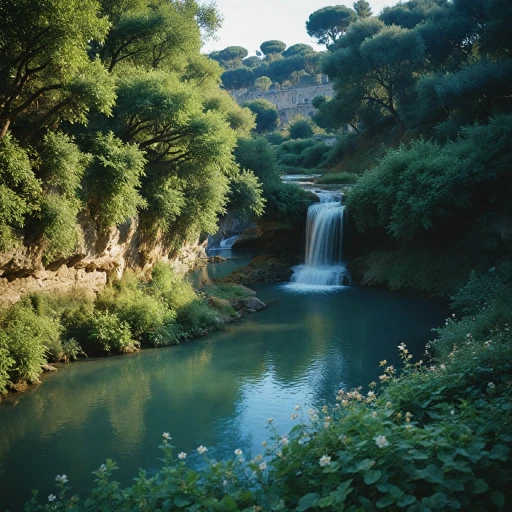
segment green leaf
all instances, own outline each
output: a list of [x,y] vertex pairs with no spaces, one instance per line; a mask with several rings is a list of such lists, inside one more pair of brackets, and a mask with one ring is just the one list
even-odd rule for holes
[[320,498],[320,494],[316,493],[309,493],[301,498],[298,503],[297,512],[302,512],[307,510],[312,507],[316,506]]
[[221,503],[226,509],[226,510],[234,512],[238,510],[238,508],[236,502],[231,496],[227,495],[225,495],[221,502]]
[[439,510],[443,509],[446,505],[448,501],[447,496],[443,493],[437,493],[422,500],[422,505],[428,508],[435,510]]
[[504,496],[503,492],[499,491],[496,491],[492,493],[491,498],[492,502],[499,508],[503,507],[505,499]]
[[416,501],[416,497],[412,495],[404,495],[398,500],[397,505],[401,507],[405,507],[410,505]]
[[488,490],[489,487],[487,483],[482,479],[476,479],[472,484],[470,492],[473,494],[479,494],[483,493]]
[[489,456],[491,459],[497,459],[502,461],[506,461],[508,457],[507,457],[510,450],[508,447],[502,444],[498,444],[494,446],[493,447]]
[[326,496],[320,499],[318,506],[321,508],[325,508],[329,507],[334,504],[335,498],[335,497],[331,495],[327,496]]
[[378,509],[379,508],[384,508],[394,503],[395,500],[394,500],[393,496],[389,495],[388,495],[377,501],[376,505]]
[[193,503],[189,500],[188,496],[181,494],[183,495],[179,495],[174,498],[174,505],[179,508],[182,508],[187,506]]
[[380,479],[382,472],[379,470],[371,470],[366,473],[364,477],[364,480],[367,485],[371,485],[378,481]]

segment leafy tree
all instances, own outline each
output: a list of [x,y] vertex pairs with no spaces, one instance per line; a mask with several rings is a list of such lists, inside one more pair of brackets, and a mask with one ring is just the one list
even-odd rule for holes
[[229,208],[236,211],[241,218],[248,219],[252,217],[260,217],[264,212],[265,204],[265,200],[262,195],[262,186],[260,181],[252,171],[243,170],[231,180],[230,187]]
[[255,80],[255,74],[251,69],[243,67],[239,68],[225,71],[221,77],[224,88],[228,90],[235,90],[252,86]]
[[266,56],[272,55],[279,54],[283,53],[286,48],[286,44],[284,42],[277,40],[268,40],[270,41],[263,42],[260,46],[261,52]]
[[359,19],[364,18],[370,17],[373,14],[369,2],[365,0],[357,0],[357,1],[353,3],[353,7]]
[[79,197],[81,182],[87,166],[91,160],[90,155],[82,153],[72,139],[60,132],[49,132],[45,137],[41,146],[40,153],[41,161],[39,173],[42,178],[44,193],[41,202],[39,217],[41,222],[42,247],[44,248],[43,262],[48,263],[59,257],[67,257],[71,255],[78,241],[78,231],[77,216],[82,207],[82,203]]
[[325,70],[335,81],[335,87],[341,102],[346,95],[350,100],[350,104],[363,106],[367,102],[373,102],[394,118],[402,133],[404,129],[404,123],[400,109],[400,100],[413,81],[413,74],[422,68],[425,48],[423,41],[416,32],[395,26],[381,28],[383,23],[371,18],[354,23],[347,33],[339,42],[340,49],[327,57],[325,61]]
[[309,45],[305,44],[296,44],[289,47],[282,53],[283,57],[287,58],[296,55],[305,55],[310,53],[314,53],[314,49]]
[[255,68],[261,65],[262,61],[259,57],[255,56],[251,56],[246,58],[242,60],[242,65],[249,68]]
[[228,65],[228,69],[232,69],[236,68],[240,66],[243,59],[245,59],[248,55],[248,51],[244,48],[240,46],[231,46],[226,48],[219,52],[219,58]]
[[311,121],[303,117],[298,116],[292,121],[290,123],[288,127],[290,139],[306,139],[312,137],[314,133],[312,123]]
[[304,71],[311,76],[317,75],[321,70],[321,62],[323,55],[322,53],[309,53],[304,56]]
[[279,116],[277,108],[274,104],[264,99],[259,98],[249,102],[247,102],[243,105],[251,110],[256,116],[256,132],[261,134],[263,133],[272,131],[278,127],[279,123]]
[[258,137],[254,138],[238,138],[235,154],[236,163],[243,169],[248,169],[252,171],[262,183],[265,192],[269,187],[281,182],[277,164],[276,152],[269,142],[263,137]]
[[144,207],[146,203],[139,193],[145,160],[142,152],[134,145],[124,144],[111,133],[106,135],[98,134],[95,139],[93,148],[94,160],[87,177],[86,188],[89,209],[99,228],[104,230],[113,225],[119,225],[129,218],[136,215],[139,208]]
[[34,174],[27,151],[20,147],[8,133],[0,142],[0,251],[8,251],[20,241],[16,230],[24,227],[26,215],[37,211],[41,192],[40,183]]
[[257,79],[256,78],[255,85],[260,91],[264,92],[268,91],[270,87],[272,84],[272,80],[266,76],[262,76]]
[[277,60],[269,64],[267,71],[267,76],[273,81],[281,83],[289,79],[292,73],[303,71],[305,63],[305,57],[301,55],[296,55],[281,60]]
[[11,0],[0,3],[0,138],[5,137],[9,128],[23,118],[25,125],[25,135],[31,135],[38,130],[62,119],[84,122],[84,114],[92,107],[109,114],[115,97],[111,86],[101,87],[98,78],[106,78],[100,64],[88,60],[87,49],[90,40],[103,41],[108,28],[108,19],[99,16],[99,3],[95,0],[52,0],[34,3],[29,0]]
[[306,23],[307,34],[314,38],[321,44],[328,46],[336,42],[347,30],[350,24],[356,20],[357,16],[354,10],[343,6],[334,6],[320,9],[312,13]]
[[401,2],[394,6],[390,7],[385,7],[379,17],[387,25],[397,25],[406,28],[411,29],[423,22],[439,13],[443,10],[443,1],[435,0],[411,0],[406,2]]
[[225,118],[231,129],[237,132],[238,137],[248,135],[255,127],[255,115],[247,108],[241,107],[231,95],[226,91],[215,88],[210,88],[205,94],[204,107],[206,111],[211,110],[221,113]]

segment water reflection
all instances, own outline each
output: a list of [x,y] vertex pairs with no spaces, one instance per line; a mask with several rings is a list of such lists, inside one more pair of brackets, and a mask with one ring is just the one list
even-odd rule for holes
[[431,336],[430,329],[440,323],[445,315],[444,307],[424,300],[407,298],[382,292],[349,288],[333,294],[312,296],[292,294],[278,287],[266,286],[258,289],[258,295],[270,305],[267,309],[227,328],[224,332],[178,347],[146,351],[130,356],[86,361],[67,366],[47,379],[43,385],[22,397],[17,406],[0,406],[0,509],[20,510],[32,487],[40,488],[44,496],[51,493],[54,475],[66,473],[75,489],[89,488],[92,478],[90,473],[108,457],[117,461],[122,469],[115,476],[125,484],[129,484],[139,467],[156,468],[159,455],[157,447],[163,431],[170,431],[177,450],[187,452],[193,464],[195,448],[201,444],[206,445],[212,458],[230,457],[236,447],[259,454],[262,441],[267,438],[266,419],[273,416],[280,430],[285,431],[292,427],[290,416],[296,403],[318,405],[333,399],[337,389],[365,385],[378,377],[378,362],[386,357],[392,365],[397,363],[396,346],[404,340],[416,353]]

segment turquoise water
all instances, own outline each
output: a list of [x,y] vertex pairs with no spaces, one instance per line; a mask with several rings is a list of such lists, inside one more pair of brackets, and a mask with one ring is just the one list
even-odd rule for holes
[[0,407],[0,509],[20,510],[31,488],[40,488],[43,498],[53,491],[54,475],[65,473],[76,491],[88,490],[92,481],[91,472],[109,457],[117,461],[121,469],[115,475],[124,484],[129,484],[139,468],[156,470],[162,431],[170,432],[177,450],[189,453],[190,464],[199,463],[193,454],[200,444],[208,447],[210,457],[220,459],[230,457],[237,447],[256,456],[268,435],[267,420],[271,416],[283,433],[294,425],[290,417],[296,404],[317,405],[334,401],[336,391],[367,384],[379,376],[379,360],[386,358],[392,365],[398,363],[397,344],[405,342],[413,353],[420,354],[426,341],[432,338],[431,328],[440,324],[446,316],[445,307],[435,302],[374,290],[347,287],[328,294],[296,293],[280,285],[257,287],[258,296],[269,305],[266,309],[228,327],[225,331],[176,347],[143,351],[135,355],[84,361],[60,367],[58,372],[47,377],[42,385],[20,397],[16,406],[6,403]]

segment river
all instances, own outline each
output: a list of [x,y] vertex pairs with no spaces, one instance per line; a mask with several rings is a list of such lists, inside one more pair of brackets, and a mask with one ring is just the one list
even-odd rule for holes
[[129,484],[139,468],[158,468],[159,446],[162,432],[170,432],[177,450],[189,453],[190,464],[198,463],[193,454],[199,445],[208,446],[209,456],[219,459],[230,457],[237,447],[257,455],[267,435],[267,419],[272,416],[279,429],[286,433],[294,424],[290,417],[297,403],[316,406],[333,401],[338,388],[349,389],[378,379],[380,359],[398,364],[397,345],[405,341],[414,354],[420,354],[426,341],[432,338],[431,328],[441,323],[447,314],[444,306],[425,299],[354,287],[339,288],[330,293],[299,293],[283,285],[256,286],[259,298],[268,303],[266,309],[227,327],[225,331],[175,347],[141,351],[134,355],[82,361],[60,367],[58,372],[45,377],[43,384],[20,396],[18,404],[5,403],[0,408],[0,509],[21,510],[31,488],[40,488],[43,498],[52,492],[55,475],[65,473],[76,491],[83,491],[92,485],[91,472],[110,457],[121,465],[116,477],[124,484]]

